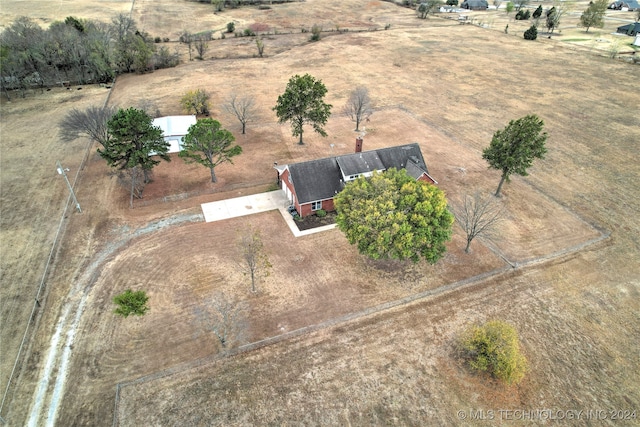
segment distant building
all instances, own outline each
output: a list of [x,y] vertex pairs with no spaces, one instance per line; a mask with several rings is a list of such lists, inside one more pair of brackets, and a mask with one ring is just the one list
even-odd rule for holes
[[617,28],[617,33],[624,34],[631,36],[635,36],[639,34],[640,34],[640,23],[636,22],[637,23],[628,24]]
[[461,7],[466,9],[473,10],[486,10],[488,7],[488,2],[485,0],[464,0],[461,5]]
[[632,11],[640,9],[640,3],[636,0],[619,0],[614,2],[609,5],[609,9],[618,10],[627,10]]

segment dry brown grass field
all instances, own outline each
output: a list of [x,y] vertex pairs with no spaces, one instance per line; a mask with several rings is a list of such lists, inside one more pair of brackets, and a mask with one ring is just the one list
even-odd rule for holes
[[[199,31],[223,28],[232,20],[241,29],[256,22],[269,27],[264,58],[258,58],[253,39],[230,37],[212,42],[204,61],[189,61],[184,45],[172,42],[186,61],[176,68],[119,77],[111,91],[96,86],[29,93],[25,99],[2,100],[0,140],[2,311],[0,386],[4,393],[50,253],[54,248],[41,299],[1,413],[7,425],[39,425],[55,421],[61,425],[307,425],[512,425],[514,415],[499,410],[599,410],[599,419],[555,420],[558,425],[637,425],[638,420],[612,421],[613,411],[640,411],[640,313],[638,153],[640,89],[630,83],[639,69],[626,61],[608,59],[607,42],[567,43],[561,39],[588,37],[569,20],[560,35],[526,43],[502,11],[486,13],[490,28],[461,24],[438,15],[420,21],[412,11],[386,2],[313,0],[273,6],[269,9],[244,8],[215,14],[204,4],[168,0],[125,2],[29,2],[3,0],[1,25],[25,14],[45,23],[70,15],[108,20],[113,13],[129,12],[149,34],[175,39],[186,27]],[[355,85],[367,86],[377,107],[366,127],[365,149],[419,142],[431,173],[454,204],[466,193],[494,191],[500,177],[480,158],[493,133],[514,119],[533,112],[541,117],[549,134],[547,158],[534,164],[528,177],[514,177],[504,190],[505,219],[495,239],[474,241],[471,254],[464,254],[464,233],[456,226],[446,256],[435,265],[366,261],[337,229],[295,239],[277,211],[213,223],[202,222],[200,203],[269,190],[277,177],[272,166],[353,151],[353,123],[338,113]],[[213,100],[212,116],[233,132],[244,151],[233,164],[217,167],[218,183],[208,183],[208,171],[177,158],[158,166],[142,200],[129,210],[127,195],[86,139],[63,145],[57,138],[57,123],[70,108],[92,105],[151,106],[162,115],[181,114],[179,99],[187,90],[206,88]],[[507,319],[518,329],[531,368],[524,382],[511,388],[470,372],[457,357],[454,342],[466,325],[494,318]],[[305,146],[298,146],[287,125],[279,125],[271,108],[293,74],[309,73],[325,82],[333,109],[325,139],[305,129]],[[196,315],[220,291],[246,304],[244,344],[268,341],[225,352]],[[273,269],[254,294],[236,266],[238,235],[250,225],[261,232]],[[262,111],[243,136],[237,122],[221,112],[220,104],[231,92],[253,94]],[[151,309],[143,318],[116,318],[112,297],[128,288],[148,291]],[[54,165],[58,159],[69,169],[83,213],[64,208],[68,192]],[[327,31],[319,42],[310,43],[300,29],[316,23],[327,29],[350,28],[348,32]],[[472,410],[494,411],[494,420],[468,419]],[[614,20],[595,38],[606,38]],[[510,34],[503,34],[503,22],[510,22]]]

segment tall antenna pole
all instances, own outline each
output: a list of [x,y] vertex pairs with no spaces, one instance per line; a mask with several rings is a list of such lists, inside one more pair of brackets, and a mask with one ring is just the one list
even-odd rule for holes
[[68,168],[66,169],[62,167],[60,161],[57,161],[57,170],[58,174],[62,175],[64,178],[77,209],[79,213],[82,213],[80,205],[77,200],[73,189],[70,183],[66,174],[66,172],[70,170]]

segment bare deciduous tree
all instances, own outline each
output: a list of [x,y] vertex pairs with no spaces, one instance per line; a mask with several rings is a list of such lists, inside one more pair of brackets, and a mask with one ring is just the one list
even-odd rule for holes
[[228,113],[233,115],[238,119],[242,126],[242,134],[245,134],[247,123],[256,119],[257,117],[257,109],[255,105],[255,98],[250,95],[244,95],[240,96],[233,92],[222,106]]
[[250,227],[241,237],[239,243],[241,254],[240,268],[243,273],[251,278],[252,292],[256,292],[256,281],[263,277],[268,276],[271,265],[264,250],[263,243],[259,231],[255,230]]
[[194,39],[194,36],[188,31],[184,30],[179,39],[180,41],[181,42],[187,44],[188,48],[189,56],[189,61],[193,61],[192,54],[192,47]]
[[197,37],[194,42],[194,46],[197,54],[196,59],[203,60],[204,56],[208,49],[208,44],[205,38],[203,37]]
[[195,308],[195,317],[204,328],[213,332],[219,341],[223,349],[244,342],[247,328],[246,321],[246,304],[236,301],[222,292],[217,292],[210,301],[205,302],[202,306]]
[[109,120],[116,112],[117,108],[110,106],[96,107],[98,106],[89,106],[86,110],[72,109],[62,120],[59,124],[60,137],[63,141],[68,142],[72,141],[82,136],[85,136],[98,143],[104,147],[109,139],[107,124]]
[[[130,208],[133,209],[133,198],[142,199],[145,185],[145,174],[141,167],[136,166],[134,167],[116,171],[117,173],[118,183],[122,186],[130,191]],[[150,170],[147,174],[151,174]]]
[[261,58],[263,57],[264,49],[264,43],[261,37],[259,35],[256,39],[256,44],[259,56]]
[[356,125],[355,131],[359,131],[359,126],[362,121],[368,119],[373,112],[372,104],[367,87],[359,86],[351,93],[343,112],[353,121],[355,121]]
[[453,208],[456,220],[465,231],[467,243],[464,251],[469,254],[471,241],[479,236],[491,238],[497,225],[502,219],[504,215],[504,209],[497,199],[488,196],[484,197],[477,191],[473,196],[465,194],[462,203]]

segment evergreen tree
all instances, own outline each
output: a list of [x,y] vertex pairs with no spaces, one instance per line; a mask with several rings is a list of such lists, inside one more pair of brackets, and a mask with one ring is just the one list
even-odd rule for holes
[[528,176],[527,170],[536,158],[543,158],[547,150],[545,144],[547,137],[546,132],[542,132],[544,122],[535,115],[529,115],[517,120],[513,120],[502,130],[495,132],[490,145],[483,152],[483,158],[489,163],[489,167],[502,171],[501,180],[495,194],[499,197],[503,183],[508,180],[513,173],[523,176]]
[[179,156],[189,163],[198,163],[210,169],[211,177],[211,181],[215,183],[217,180],[214,169],[217,165],[228,162],[233,163],[231,158],[242,153],[242,148],[238,145],[234,145],[235,137],[227,130],[223,129],[218,121],[210,118],[206,118],[200,120],[189,128],[187,135],[183,139],[183,146]]

